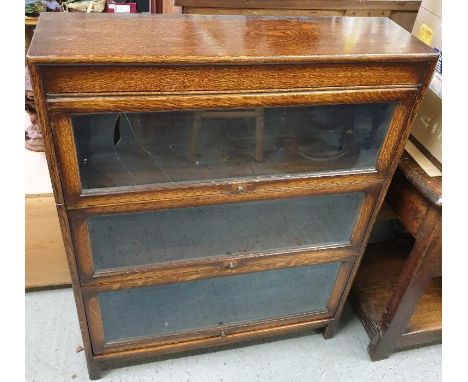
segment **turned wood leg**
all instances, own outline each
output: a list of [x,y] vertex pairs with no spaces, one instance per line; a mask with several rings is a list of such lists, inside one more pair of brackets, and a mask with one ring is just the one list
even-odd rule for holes
[[258,109],[257,111],[256,122],[256,161],[260,162],[263,161],[263,148],[264,126],[264,114],[262,109]]
[[202,113],[200,112],[195,112],[194,114],[194,118],[192,128],[191,136],[189,144],[189,148],[188,157],[189,162],[194,162],[196,161],[196,157],[198,153],[199,138],[202,121]]
[[436,209],[432,207],[427,214],[425,220],[422,224],[417,236],[414,246],[404,267],[392,295],[382,316],[380,325],[381,329],[380,336],[372,340],[368,349],[370,357],[373,361],[381,360],[387,358],[397,346],[399,341],[406,330],[407,325],[421,298],[429,286],[436,270],[440,266],[441,258],[441,223],[440,215]]

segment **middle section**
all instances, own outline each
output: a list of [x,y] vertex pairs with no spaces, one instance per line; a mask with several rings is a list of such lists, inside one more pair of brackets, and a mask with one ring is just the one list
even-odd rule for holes
[[122,213],[72,214],[70,221],[81,280],[86,283],[129,282],[138,274],[165,282],[186,280],[203,277],[303,265],[343,259],[352,256],[361,239],[363,230],[368,219],[368,205],[373,201],[373,193],[366,190],[354,192],[305,196],[282,199],[262,200],[147,211],[134,211]]
[[363,197],[363,193],[349,193],[351,194],[330,195],[215,205],[146,212],[93,216],[88,219],[89,236],[95,272],[193,259],[279,251],[323,246],[348,244]]

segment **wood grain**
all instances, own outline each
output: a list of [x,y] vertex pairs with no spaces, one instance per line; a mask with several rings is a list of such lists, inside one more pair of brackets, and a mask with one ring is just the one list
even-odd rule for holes
[[69,209],[80,216],[85,216],[92,214],[131,212],[206,205],[224,203],[308,196],[342,193],[368,190],[380,185],[382,181],[382,175],[376,172],[369,172],[365,173],[356,173],[338,175],[334,173],[323,176],[301,176],[287,178],[275,177],[216,182],[182,185],[176,187],[172,186],[150,186],[132,191],[128,188],[111,189],[94,194],[88,193],[83,197],[70,199]]
[[[243,91],[239,90],[227,92],[194,92],[171,94],[109,94],[105,93],[64,95],[49,96],[47,105],[52,115],[63,113],[96,112],[124,112],[178,110],[219,109],[254,108],[263,107],[320,105],[333,104],[370,103],[400,101],[406,99],[412,99],[418,91],[418,86],[361,87],[307,89],[299,88],[288,89],[281,91],[277,89],[272,89],[265,91]],[[426,70],[427,64],[422,68]]]
[[414,236],[416,236],[430,206],[430,205],[421,193],[417,191],[406,181],[404,181],[404,176],[401,172],[397,172],[395,175],[387,196],[387,202],[392,209],[396,214],[409,232]]
[[120,65],[113,66],[45,65],[37,67],[46,85],[45,92],[52,95],[61,94],[98,92],[102,95],[107,93],[136,92],[186,93],[194,91],[213,92],[252,90],[257,91],[275,89],[280,90],[364,86],[417,86],[421,80],[421,74],[426,64],[422,62],[403,62],[377,63],[360,62],[354,63],[333,64],[329,63],[310,65],[299,64],[265,65],[172,66]]
[[432,177],[427,174],[406,151],[403,154],[399,164],[399,168],[409,182],[432,204],[438,206],[442,207],[442,177]]
[[[225,256],[211,259],[194,260],[187,262],[174,262],[167,264],[131,268],[123,270],[101,272],[95,275],[91,274],[83,274],[82,288],[91,291],[119,290],[129,288],[197,280],[201,279],[277,269],[294,267],[340,261],[344,261],[354,258],[355,254],[349,246],[337,247],[277,251],[268,253]],[[89,258],[89,254],[80,254],[78,255]]]
[[[325,338],[333,335],[375,219],[403,149],[422,96],[430,80],[438,55],[388,19],[377,18],[197,16],[102,15],[77,13],[57,14],[42,14],[28,54],[40,122],[43,127],[48,160],[70,271],[90,377],[99,378],[100,364],[104,360],[132,358],[223,344],[299,330],[326,326]],[[380,102],[397,102],[397,107],[375,169],[360,171],[338,171],[322,174],[305,173],[273,177],[167,185],[152,185],[94,190],[81,190],[70,118],[72,113],[253,108],[272,106]],[[91,215],[303,196],[360,191],[368,192],[349,247],[320,249],[313,251],[273,253],[241,259],[232,257],[227,260],[238,262],[232,267],[223,259],[217,263],[191,264],[185,268],[174,263],[158,269],[142,269],[124,274],[100,274],[87,279],[93,273],[89,245],[83,219]],[[181,334],[177,342],[135,341],[120,348],[105,349],[97,292],[102,289],[114,290],[196,277],[202,278],[330,261],[330,258],[344,262],[328,305],[329,310],[310,317],[305,316],[226,328],[224,332]]]
[[[29,62],[40,63],[116,63],[199,64],[267,63],[272,64],[294,62],[311,63],[340,61],[396,61],[425,60],[438,54],[387,18],[361,18],[357,24],[354,18],[313,17],[308,18],[298,17],[285,18],[265,17],[183,15],[109,14],[76,13],[42,13],[27,55]],[[127,33],[136,30],[140,33]]]

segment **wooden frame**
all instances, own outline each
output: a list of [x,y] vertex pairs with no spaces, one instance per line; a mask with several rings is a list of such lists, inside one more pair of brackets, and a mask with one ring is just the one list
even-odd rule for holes
[[[380,188],[373,185],[355,188],[355,192],[364,192],[365,196],[359,209],[348,244],[338,244],[331,243],[325,246],[313,246],[306,248],[267,251],[228,255],[158,264],[95,272],[93,262],[86,218],[96,214],[116,213],[107,207],[84,214],[79,210],[70,212],[70,224],[81,282],[82,286],[98,287],[102,285],[112,284],[121,288],[134,286],[155,285],[160,283],[177,282],[249,272],[287,267],[317,264],[332,261],[344,261],[355,257],[363,236],[366,224],[370,217],[370,213]],[[312,196],[325,195],[319,191],[312,189],[303,195]],[[139,207],[135,209],[126,209],[125,212],[137,212],[148,209]],[[159,208],[151,203],[151,211]]]
[[[170,185],[145,185],[86,190],[82,190],[76,156],[68,153],[76,153],[70,114],[87,110],[83,99],[76,100],[58,99],[53,100],[52,128],[56,146],[59,164],[62,169],[62,180],[65,186],[65,199],[71,208],[80,208],[107,204],[118,205],[150,200],[156,202],[164,198],[165,193],[175,196],[174,187],[180,194],[180,199],[187,201],[189,197],[193,197],[194,190],[191,184],[196,184],[196,191],[205,202],[207,196],[214,197],[217,193],[225,200],[227,194],[239,195],[238,188],[242,187],[241,194],[258,197],[265,192],[275,193],[275,188],[279,191],[288,193],[288,188],[310,187],[317,188],[326,188],[342,177],[348,177],[355,182],[378,182],[383,174],[389,166],[399,138],[399,130],[394,126],[401,126],[410,107],[415,94],[415,89],[404,89],[355,90],[350,94],[342,89],[320,92],[287,93],[287,97],[279,93],[251,94],[240,99],[238,95],[220,95],[200,96],[200,103],[197,103],[196,96],[191,96],[190,105],[185,104],[185,96],[171,96],[171,104],[165,103],[169,96],[157,97],[143,97],[131,104],[140,106],[133,106],[123,109],[115,103],[113,98],[95,98],[94,102],[102,102],[107,108],[93,108],[93,112],[102,112],[114,107],[113,111],[153,111],[190,109],[194,107],[205,107],[212,109],[221,107],[238,108],[247,104],[246,98],[251,99],[253,104],[260,104],[265,107],[279,105],[283,102],[294,105],[346,104],[358,96],[360,103],[397,102],[396,107],[375,166],[375,170],[344,170],[321,173],[297,174],[286,176],[269,176],[205,182],[179,182],[177,187]],[[293,178],[310,183],[301,186],[300,182],[294,183]],[[341,179],[341,183],[347,183],[347,179]],[[261,186],[268,185],[266,190]]]
[[[229,343],[305,329],[325,327],[324,335],[327,339],[334,334],[346,298],[360,263],[370,231],[409,134],[410,126],[439,56],[386,19],[365,18],[356,31],[339,18],[295,19],[226,17],[168,16],[163,17],[140,15],[125,19],[117,15],[86,15],[90,38],[96,40],[74,44],[73,56],[64,40],[81,27],[81,20],[74,14],[43,15],[28,55],[30,69],[53,187],[71,275],[90,378],[99,378],[101,363],[108,360],[126,359]],[[267,106],[387,102],[398,103],[374,170],[349,171],[247,179],[167,185],[150,185],[133,189],[126,187],[102,190],[81,190],[70,123],[70,114],[121,111],[256,108]],[[348,247],[328,247],[247,255],[162,265],[121,273],[93,274],[84,222],[89,215],[150,210],[347,192],[365,191],[366,195]],[[220,333],[186,335],[185,340],[141,343],[104,353],[100,314],[96,293],[100,290],[111,290],[283,268],[331,261],[343,262],[325,313],[227,328]],[[141,33],[128,40],[128,30],[134,29],[137,22]],[[152,32],[161,36],[157,45],[146,39]],[[209,41],[192,39],[201,32],[212,37]],[[106,29],[115,31],[111,41],[120,41],[117,45],[107,40]],[[258,44],[256,33],[262,27],[262,44]],[[380,34],[378,39],[367,38],[367,32]],[[51,36],[60,36],[61,41],[50,41]],[[224,34],[225,30],[235,31],[236,36]],[[330,36],[331,22],[336,35]],[[172,44],[169,56],[167,44]]]
[[[325,310],[312,313],[306,313],[292,316],[259,321],[246,324],[225,325],[217,327],[194,331],[190,331],[163,336],[151,337],[135,340],[126,340],[108,344],[104,344],[104,335],[98,293],[103,291],[116,290],[113,285],[88,288],[83,288],[83,296],[89,324],[90,328],[90,333],[94,351],[97,355],[141,349],[148,347],[157,348],[169,345],[177,344],[182,347],[195,340],[205,340],[211,338],[218,338],[222,339],[228,335],[235,335],[247,331],[254,331],[273,327],[279,330],[284,326],[303,324],[309,325],[318,320],[330,318],[340,299],[343,288],[353,264],[352,260],[344,260],[341,265]],[[335,260],[329,259],[325,262],[337,262]],[[306,264],[297,264],[294,266],[300,266]],[[160,285],[151,283],[151,285]]]

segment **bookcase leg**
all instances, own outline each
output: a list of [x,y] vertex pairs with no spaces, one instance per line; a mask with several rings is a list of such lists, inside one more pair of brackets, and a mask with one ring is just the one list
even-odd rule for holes
[[92,380],[97,380],[101,378],[101,367],[99,363],[100,362],[90,359],[87,360],[87,364],[89,379]]
[[335,334],[337,329],[337,325],[338,321],[336,320],[334,320],[326,326],[323,331],[322,334],[325,339],[329,339],[333,338]]

